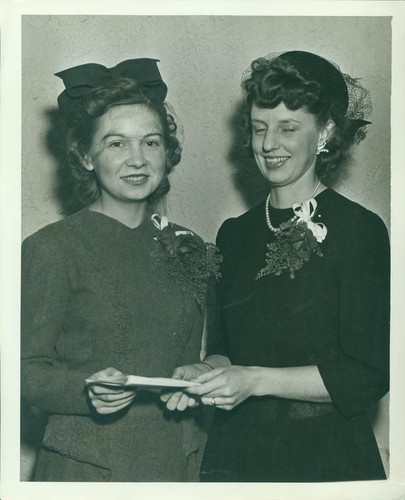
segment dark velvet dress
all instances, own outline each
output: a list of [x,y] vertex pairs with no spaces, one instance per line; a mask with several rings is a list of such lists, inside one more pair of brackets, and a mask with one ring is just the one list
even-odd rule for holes
[[[254,481],[293,482],[384,479],[385,473],[366,410],[388,391],[389,363],[389,244],[386,228],[379,217],[328,188],[316,197],[318,205],[313,221],[325,223],[328,233],[321,245],[323,256],[312,255],[292,280],[288,273],[254,279],[265,262],[266,245],[275,238],[266,225],[264,203],[237,218],[226,220],[219,232],[217,243],[223,255],[222,279],[217,290],[217,305],[216,336],[210,340],[209,353],[227,354],[234,365],[277,367],[317,366],[333,403],[311,403],[272,397],[251,397],[230,411],[216,410],[202,466],[202,481]],[[292,209],[270,209],[272,225],[277,225],[293,216]]]
[[155,241],[157,230],[147,217],[138,228],[130,229],[113,218],[85,209],[59,222],[47,226],[25,240],[23,245],[22,276],[22,395],[31,404],[48,412],[48,419],[34,479],[38,481],[197,481],[204,441],[195,409],[180,413],[167,411],[159,399],[159,393],[139,391],[132,404],[124,410],[112,415],[99,415],[88,405],[84,380],[94,373],[109,367],[116,368],[127,374],[157,377],[170,377],[177,366],[200,361],[200,354],[203,316],[190,292],[182,288],[152,256],[161,244]]

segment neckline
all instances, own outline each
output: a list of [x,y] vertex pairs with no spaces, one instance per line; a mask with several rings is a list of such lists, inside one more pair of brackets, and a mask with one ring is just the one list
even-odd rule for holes
[[148,225],[148,221],[150,220],[150,216],[149,212],[147,212],[139,225],[133,228],[127,225],[115,218],[98,211],[90,209],[89,207],[84,207],[83,212],[87,213],[90,217],[97,218],[111,225],[115,225],[129,232],[136,232],[144,227]]
[[[292,205],[291,207],[283,208],[281,208],[273,207],[270,203],[269,208],[270,212],[282,214],[285,213],[292,213],[293,211]],[[330,188],[326,187],[327,188],[320,192],[315,196],[311,198],[315,198],[317,201],[319,198],[323,198],[324,193],[329,192],[330,190]]]

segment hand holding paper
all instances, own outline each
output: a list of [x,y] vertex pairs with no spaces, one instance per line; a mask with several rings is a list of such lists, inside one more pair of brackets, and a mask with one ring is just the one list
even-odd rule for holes
[[124,390],[124,385],[128,377],[115,368],[110,367],[94,374],[86,381],[88,388],[88,394],[91,404],[98,413],[103,414],[109,414],[116,413],[132,403],[136,395],[136,387],[130,389]]
[[[160,399],[166,404],[166,408],[171,411],[177,410],[182,411],[190,407],[195,407],[199,405],[199,400],[187,394],[186,392],[180,391],[172,392],[166,391],[161,393]],[[185,382],[187,379],[192,381],[200,375],[210,370],[209,366],[203,363],[197,363],[176,368],[173,374],[173,380],[178,379],[178,382]],[[188,387],[194,387],[199,385],[197,382],[189,382]]]

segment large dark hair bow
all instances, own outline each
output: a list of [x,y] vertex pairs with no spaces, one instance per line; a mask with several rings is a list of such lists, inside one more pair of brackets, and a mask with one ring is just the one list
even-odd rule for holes
[[66,88],[58,97],[58,105],[61,112],[66,118],[70,117],[80,104],[81,98],[96,88],[107,86],[122,78],[128,78],[134,80],[146,91],[145,94],[152,100],[160,102],[164,102],[167,92],[167,87],[162,79],[157,66],[158,59],[141,58],[126,60],[111,68],[98,64],[90,63],[76,66],[54,74],[62,79]]

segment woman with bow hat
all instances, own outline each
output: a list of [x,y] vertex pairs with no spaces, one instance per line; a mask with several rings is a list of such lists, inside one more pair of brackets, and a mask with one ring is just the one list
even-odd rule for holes
[[170,187],[168,175],[180,160],[181,150],[176,134],[176,123],[164,104],[167,90],[154,59],[135,59],[125,61],[110,69],[98,64],[86,64],[57,73],[67,87],[58,98],[59,108],[68,125],[67,152],[77,194],[84,208],[72,215],[40,230],[24,240],[22,258],[22,395],[30,403],[46,411],[48,419],[34,477],[38,481],[188,481],[197,479],[202,448],[203,436],[198,423],[198,409],[190,408],[181,416],[168,413],[159,401],[158,392],[124,386],[127,374],[155,377],[170,377],[177,364],[199,362],[204,306],[205,279],[215,265],[208,262],[209,247],[196,235],[152,214]]
[[357,81],[342,73],[335,65],[312,53],[292,50],[275,57],[255,59],[243,84],[246,108],[243,122],[247,146],[251,149],[258,168],[268,182],[269,192],[266,200],[239,217],[225,221],[218,233],[217,243],[223,255],[222,277],[217,290],[216,336],[205,360],[214,369],[196,378],[195,369],[180,367],[177,373],[203,384],[186,390],[188,394],[216,408],[202,467],[202,481],[258,481],[293,482],[384,479],[385,473],[366,410],[387,392],[389,368],[389,246],[386,228],[378,216],[327,187],[324,183],[346,158],[350,147],[364,137],[365,115],[371,106],[367,93]]

